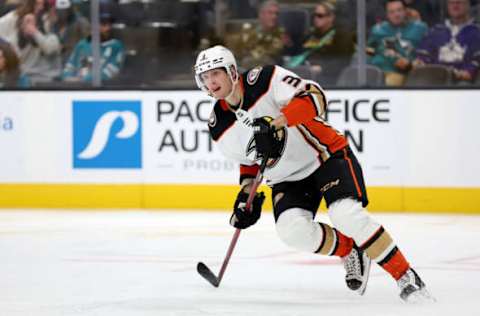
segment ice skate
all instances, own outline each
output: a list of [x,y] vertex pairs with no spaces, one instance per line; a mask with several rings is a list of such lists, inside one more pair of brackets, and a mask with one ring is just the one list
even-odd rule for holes
[[364,251],[360,249],[355,245],[347,256],[343,258],[344,265],[346,272],[345,280],[347,285],[351,290],[356,291],[361,295],[365,294],[366,287],[368,282],[371,262],[371,260]]
[[400,296],[403,301],[410,303],[419,303],[431,301],[435,302],[435,300],[426,289],[425,284],[414,270],[410,268],[397,282],[400,289]]

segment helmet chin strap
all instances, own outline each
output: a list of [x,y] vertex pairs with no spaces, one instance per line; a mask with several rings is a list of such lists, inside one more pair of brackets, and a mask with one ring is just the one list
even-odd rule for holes
[[238,82],[238,80],[234,82],[232,80],[232,85],[231,92],[224,98],[226,99],[230,98],[233,95],[235,91],[236,86]]
[[236,80],[233,80],[232,76],[229,76],[230,79],[232,83],[232,87],[230,93],[224,98],[227,99],[229,98],[234,94],[236,86],[238,84],[239,78],[238,73],[236,73]]

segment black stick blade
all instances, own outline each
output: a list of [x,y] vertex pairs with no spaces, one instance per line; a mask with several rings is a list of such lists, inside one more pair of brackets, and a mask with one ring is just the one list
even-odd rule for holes
[[197,270],[199,274],[215,287],[218,287],[219,285],[218,279],[213,273],[204,263],[200,262],[197,265]]

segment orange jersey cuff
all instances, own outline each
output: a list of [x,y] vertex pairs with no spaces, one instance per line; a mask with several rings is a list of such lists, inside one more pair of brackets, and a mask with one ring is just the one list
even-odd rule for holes
[[241,164],[240,167],[240,184],[242,183],[243,179],[250,178],[255,178],[259,169],[259,166],[255,164],[250,166]]
[[310,121],[319,114],[314,104],[310,99],[311,98],[307,96],[300,98],[296,97],[292,99],[292,101],[284,107],[281,111],[287,119],[287,124],[289,127],[304,123]]

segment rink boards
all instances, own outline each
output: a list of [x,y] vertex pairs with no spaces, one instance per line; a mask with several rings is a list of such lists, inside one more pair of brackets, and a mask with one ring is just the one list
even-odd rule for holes
[[[237,189],[238,168],[234,163],[223,158],[208,136],[208,123],[213,101],[199,91],[30,91],[26,92],[2,91],[0,95],[0,207],[115,208],[170,208],[229,209]],[[363,167],[371,203],[369,210],[480,213],[480,145],[478,124],[480,91],[471,90],[328,90],[329,107],[328,121],[347,136]]]

